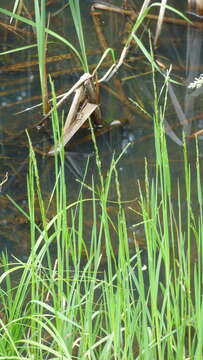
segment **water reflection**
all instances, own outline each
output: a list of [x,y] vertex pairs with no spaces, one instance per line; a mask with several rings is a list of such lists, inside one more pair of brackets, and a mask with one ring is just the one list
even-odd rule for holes
[[[8,248],[19,256],[27,252],[29,245],[29,226],[26,221],[7,199],[6,194],[11,194],[22,208],[27,208],[26,179],[29,153],[27,139],[23,129],[28,128],[36,151],[43,192],[48,198],[53,187],[54,179],[54,170],[53,159],[44,156],[52,143],[50,126],[40,128],[34,127],[41,118],[40,108],[19,114],[19,111],[37,104],[40,100],[40,94],[36,52],[34,48],[24,53],[0,58],[1,92],[0,108],[1,116],[0,128],[1,162],[1,180],[7,171],[9,175],[8,183],[4,185],[0,200],[0,245]],[[132,228],[138,219],[132,209],[137,209],[138,188],[137,183],[138,178],[142,182],[144,178],[145,158],[148,162],[150,179],[155,175],[155,151],[154,147],[152,118],[153,108],[153,93],[151,68],[140,50],[133,45],[125,62],[119,72],[109,83],[103,84],[101,91],[101,107],[103,118],[108,122],[117,121],[117,126],[107,129],[106,133],[98,132],[97,140],[104,168],[104,174],[107,170],[113,153],[119,154],[125,147],[127,143],[131,143],[130,147],[124,153],[118,167],[119,176],[123,200],[130,202],[125,206],[128,216],[129,242],[132,238],[131,234],[134,230],[140,232],[138,238],[144,243],[142,229]],[[171,24],[165,23],[155,55],[158,61],[164,65],[166,69],[172,63],[172,75],[180,84],[170,84],[166,119],[171,126],[171,130],[181,141],[183,128],[187,136],[202,128],[202,106],[199,98],[202,90],[191,91],[186,87],[201,72],[202,62],[202,30],[188,25]],[[86,181],[91,181],[92,174],[96,174],[94,150],[93,144],[89,141],[90,135],[88,129],[83,129],[71,142],[67,148],[66,161],[67,181],[69,190],[69,201],[73,201],[77,197],[80,187],[79,183],[74,180],[83,176],[87,158],[90,163]],[[63,45],[54,43],[49,45],[48,62],[48,70],[54,79],[56,87],[58,93],[62,93],[76,82],[82,73],[79,65]],[[90,64],[90,70],[94,67],[102,53],[92,19],[89,13],[90,7],[83,3],[84,27],[87,40],[88,57]],[[122,47],[121,40],[116,34],[122,20],[122,30],[124,19],[117,14],[101,14],[104,24],[104,34],[110,46],[116,46],[118,52]],[[184,172],[182,150],[172,137],[168,141],[172,178],[175,184]],[[75,42],[74,31],[67,26],[67,7],[64,11],[56,12],[63,6],[63,1],[57,1],[51,12],[55,14],[53,23],[56,31]],[[19,45],[19,34],[12,33],[1,29],[2,51]],[[34,41],[34,33],[25,27],[22,28],[29,32],[25,40],[29,43]],[[194,145],[190,145],[191,163],[195,165]],[[138,106],[131,103],[129,97],[146,110],[146,114],[142,112]],[[87,218],[85,222],[88,234],[89,215],[92,209],[87,209]],[[163,86],[163,77],[157,78],[157,85],[159,89]],[[115,209],[111,207],[108,212],[114,216]],[[116,195],[114,189],[111,190],[112,200]],[[108,61],[99,75],[110,65]],[[148,37],[146,33],[146,41],[148,45]],[[69,102],[64,110],[68,110]],[[25,42],[24,35],[21,43]],[[174,200],[176,195],[174,190]]]

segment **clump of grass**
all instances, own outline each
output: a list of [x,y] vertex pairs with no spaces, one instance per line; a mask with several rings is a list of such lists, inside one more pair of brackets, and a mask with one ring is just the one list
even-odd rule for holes
[[[92,181],[89,198],[83,198],[83,182],[79,198],[74,203],[68,204],[68,194],[64,168],[64,148],[55,157],[55,173],[56,183],[50,201],[55,202],[56,214],[48,220],[45,203],[41,191],[36,158],[30,141],[30,163],[27,181],[28,197],[28,213],[23,212],[30,224],[31,251],[27,262],[15,259],[12,264],[4,253],[1,257],[0,298],[1,307],[0,328],[0,359],[101,359],[130,360],[202,358],[202,336],[203,332],[202,311],[202,189],[197,145],[197,201],[200,214],[195,218],[191,204],[191,174],[185,145],[184,149],[185,173],[185,184],[177,184],[178,200],[176,213],[172,201],[171,178],[164,127],[164,119],[167,97],[167,75],[160,95],[157,94],[153,56],[149,54],[139,42],[140,47],[153,65],[155,146],[156,150],[156,177],[150,181],[146,167],[145,190],[140,188],[140,205],[146,243],[146,250],[139,248],[136,236],[133,255],[128,243],[128,231],[119,188],[119,181],[116,168],[119,158],[113,159],[106,179],[102,174],[102,165],[96,148],[96,159],[100,176],[99,190]],[[113,183],[117,191],[118,203],[118,213],[114,224],[114,235],[117,239],[118,247],[116,255],[112,245],[112,223],[107,210],[110,194],[110,185]],[[87,201],[92,205],[92,225],[90,233],[91,247],[87,247],[85,240],[84,218],[85,214],[84,205]],[[52,119],[54,138],[56,145],[61,137],[54,88],[52,83],[53,103]],[[191,266],[191,250],[193,240],[197,249],[197,262]],[[41,227],[36,219],[35,206],[36,200],[40,205]],[[183,193],[187,200],[186,214],[182,211],[181,200]],[[78,34],[82,50],[84,45],[81,34]],[[105,248],[105,267],[102,263],[104,257],[103,248]],[[54,34],[47,29],[47,33]]]
[[[116,165],[119,159],[113,159],[108,175],[104,178],[101,171],[101,163],[97,152],[97,162],[100,174],[100,186],[96,188],[94,182],[89,187],[91,194],[89,198],[83,198],[82,186],[79,198],[75,203],[69,204],[64,172],[64,148],[55,157],[56,182],[52,199],[56,204],[56,215],[51,219],[47,219],[45,205],[41,191],[35,154],[30,142],[30,163],[28,177],[28,198],[29,212],[25,215],[30,223],[31,248],[29,259],[25,262],[16,259],[10,264],[5,253],[1,257],[0,297],[1,301],[0,355],[2,359],[103,359],[129,360],[202,358],[202,336],[203,332],[202,311],[203,307],[202,298],[202,223],[202,187],[200,177],[200,166],[197,155],[197,201],[199,208],[199,215],[195,218],[191,205],[191,175],[185,145],[185,184],[177,184],[178,195],[176,216],[172,198],[170,169],[163,123],[166,103],[167,85],[162,89],[162,97],[157,95],[155,77],[154,112],[156,158],[156,177],[150,181],[146,168],[145,191],[140,189],[140,203],[146,243],[146,250],[139,248],[135,236],[134,255],[129,247],[127,226],[122,204]],[[112,226],[107,209],[110,193],[110,185],[113,181],[117,190],[118,200],[118,212],[114,227],[117,239],[118,249],[115,255],[112,244]],[[91,245],[88,249],[85,241],[84,216],[84,202],[90,202],[92,206],[92,226],[90,234]],[[54,99],[52,117],[55,142],[61,139],[54,90],[52,85]],[[35,201],[40,203],[41,215],[41,227],[37,225],[35,210]],[[197,261],[191,266],[191,248],[193,240],[197,249]],[[181,199],[182,191],[187,199],[186,214],[182,212]],[[105,267],[102,263],[104,243],[105,245]],[[57,251],[52,253],[53,245]]]

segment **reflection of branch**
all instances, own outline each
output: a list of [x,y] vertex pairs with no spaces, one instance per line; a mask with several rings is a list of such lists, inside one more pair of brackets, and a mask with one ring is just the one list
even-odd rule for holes
[[164,120],[164,129],[166,133],[174,142],[180,146],[184,145],[183,144],[181,140],[180,140],[172,129],[168,122],[166,121],[168,120]]
[[7,182],[8,178],[8,173],[7,171],[4,177],[4,178],[0,184],[0,193],[2,191],[2,187],[5,182]]
[[190,138],[194,138],[203,134],[203,129],[202,129],[198,131],[192,134],[191,134]]
[[164,19],[164,17],[166,6],[167,0],[162,0],[162,2],[160,8],[159,15],[156,28],[156,32],[154,42],[155,46],[156,45],[161,32],[162,27]]
[[202,18],[202,14],[203,6],[202,0],[198,0],[194,1],[192,0],[188,0],[188,11],[189,9],[188,13],[189,13],[200,18]]
[[190,126],[189,124],[186,116],[182,109],[182,108],[176,96],[172,86],[171,84],[168,84],[169,94],[173,105],[178,118],[180,122],[183,127],[184,132],[188,135],[189,135],[189,130]]
[[[200,66],[201,62],[202,39],[202,32],[189,26],[188,25],[187,34],[187,42],[186,65],[186,83],[189,84],[195,81],[198,75],[198,70]],[[189,118],[194,115],[196,95],[197,97],[201,91],[202,93],[202,89],[198,89],[194,91],[191,94],[191,91],[187,89],[186,91],[185,100],[184,111],[186,118]],[[187,135],[189,135],[190,129],[190,125],[188,125],[188,128]]]

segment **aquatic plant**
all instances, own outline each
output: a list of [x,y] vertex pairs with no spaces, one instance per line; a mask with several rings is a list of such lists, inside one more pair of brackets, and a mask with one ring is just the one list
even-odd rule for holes
[[[159,94],[156,85],[156,73],[159,69],[153,57],[153,53],[146,50],[134,31],[140,23],[136,23],[128,40],[135,39],[152,66],[153,84],[153,112],[151,116],[154,120],[156,160],[154,178],[149,177],[147,161],[144,187],[140,182],[139,209],[140,221],[134,224],[134,229],[142,225],[144,229],[144,247],[140,242],[135,230],[130,240],[128,227],[122,201],[117,168],[122,154],[113,158],[109,170],[104,177],[91,122],[90,127],[95,148],[95,155],[99,176],[99,183],[95,184],[95,179],[88,185],[84,174],[78,198],[74,203],[69,203],[69,186],[66,182],[65,173],[64,148],[61,146],[58,153],[54,153],[55,182],[48,204],[44,200],[40,184],[37,162],[30,138],[29,140],[30,158],[29,172],[27,179],[28,211],[23,210],[10,198],[30,224],[30,235],[31,249],[27,260],[17,259],[10,260],[6,254],[1,254],[0,299],[0,359],[83,359],[146,360],[151,359],[182,360],[187,358],[202,359],[202,335],[203,331],[202,312],[203,307],[202,298],[202,228],[203,224],[201,172],[197,145],[197,154],[195,170],[197,177],[196,184],[192,183],[193,178],[184,139],[183,151],[185,172],[184,182],[177,180],[177,195],[174,201],[172,190],[170,164],[165,133],[165,113],[167,101],[169,81],[169,71],[165,74],[163,86]],[[65,138],[60,129],[60,123],[54,86],[51,81],[53,103],[52,120],[55,146]],[[108,209],[112,202],[111,193],[112,186],[116,190],[117,198],[114,202],[117,215],[112,219]],[[91,207],[91,225],[87,236],[85,232],[85,215],[87,202]],[[194,210],[191,195],[195,188],[197,193]],[[40,205],[40,220],[36,215],[36,204]],[[52,204],[55,212],[50,215],[48,210]],[[82,64],[84,59],[76,49]],[[117,249],[112,245],[116,237]],[[195,256],[191,257],[193,243]],[[84,195],[87,188],[90,196]],[[46,33],[53,34],[46,28]]]
[[[116,167],[121,157],[113,158],[108,174],[105,178],[102,173],[102,166],[97,148],[95,148],[100,182],[96,187],[93,181],[89,186],[83,178],[78,199],[75,203],[68,203],[68,191],[64,173],[64,151],[63,146],[55,159],[56,182],[49,202],[55,202],[55,215],[49,218],[41,191],[36,158],[30,141],[30,163],[27,181],[28,195],[28,209],[27,213],[11,200],[26,217],[30,224],[31,250],[27,261],[14,259],[11,263],[5,254],[1,255],[0,298],[1,308],[0,349],[1,359],[73,359],[136,359],[178,359],[191,358],[202,359],[202,268],[203,262],[202,253],[202,188],[197,145],[197,160],[196,164],[197,178],[197,203],[200,211],[195,217],[191,203],[191,173],[185,144],[184,148],[185,184],[177,182],[177,199],[175,208],[171,188],[171,178],[167,147],[163,123],[168,91],[166,82],[162,90],[163,102],[156,89],[155,71],[153,71],[154,97],[154,114],[156,161],[156,171],[153,179],[149,178],[146,164],[145,186],[140,186],[140,223],[134,226],[144,225],[145,249],[140,244],[135,232],[132,247],[129,242],[128,230],[119,187],[119,178]],[[90,246],[86,243],[84,228],[85,203],[90,203],[92,207],[92,226],[89,234]],[[55,143],[61,138],[53,83],[53,107],[52,118]],[[113,223],[108,212],[108,205],[111,200],[111,185],[117,189],[117,215]],[[36,200],[40,205],[42,221],[36,220],[35,208]],[[196,251],[196,259],[193,264],[191,257],[191,243],[195,241]],[[117,240],[117,253],[113,247],[113,235]],[[89,189],[89,197],[83,197],[85,187]],[[186,198],[184,210],[182,198]],[[92,128],[93,141],[96,142]]]

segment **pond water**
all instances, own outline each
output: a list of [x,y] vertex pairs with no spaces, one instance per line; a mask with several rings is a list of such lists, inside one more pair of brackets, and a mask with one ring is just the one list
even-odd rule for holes
[[[0,57],[1,96],[0,101],[0,175],[2,180],[8,171],[8,181],[3,185],[0,197],[0,249],[5,249],[21,258],[27,255],[29,248],[29,227],[25,219],[7,198],[7,193],[21,206],[26,210],[27,204],[26,181],[29,152],[27,138],[24,131],[26,127],[31,137],[37,156],[43,193],[48,200],[53,186],[53,159],[44,155],[51,146],[52,141],[50,126],[44,127],[37,126],[42,118],[41,107],[25,112],[21,112],[40,102],[40,92],[36,48]],[[137,220],[134,213],[129,208],[136,209],[138,193],[137,180],[144,181],[145,158],[149,163],[149,177],[154,176],[155,153],[152,120],[129,101],[129,97],[143,106],[147,113],[153,114],[153,95],[151,67],[142,52],[133,44],[125,62],[114,78],[101,86],[100,95],[102,118],[109,126],[97,131],[97,141],[105,174],[110,163],[113,153],[119,154],[130,141],[131,144],[119,163],[118,169],[123,201],[130,201],[126,206],[130,242],[132,226]],[[169,21],[165,21],[161,36],[155,54],[158,63],[166,69],[172,64],[172,76],[179,84],[170,85],[166,119],[173,130],[172,137],[167,137],[172,177],[174,184],[184,175],[182,149],[179,143],[182,136],[182,129],[191,134],[203,128],[203,107],[201,99],[202,89],[191,91],[187,87],[202,71],[202,28],[170,20],[174,15],[168,12]],[[66,150],[66,168],[70,202],[77,198],[80,187],[75,179],[82,179],[87,158],[90,153],[90,164],[86,181],[96,172],[94,151],[87,128],[82,129],[71,141]],[[57,94],[63,93],[73,85],[83,73],[80,65],[64,44],[49,40],[47,58],[47,69],[55,83]],[[115,48],[118,57],[126,37],[126,17],[105,10],[100,16],[102,31],[108,46]],[[9,24],[9,19],[1,16],[0,32],[1,52],[35,42],[35,35],[33,29],[20,23],[9,28],[1,24]],[[91,1],[81,1],[81,8],[90,72],[94,69],[103,53],[90,12]],[[48,9],[51,13],[50,28],[76,44],[74,29],[68,9],[63,0],[48,1]],[[188,146],[191,166],[195,166],[195,151],[192,139]],[[141,28],[139,35],[149,48],[148,33]],[[109,66],[108,58],[99,71],[99,78],[105,73]],[[149,26],[154,35],[156,21],[151,19]],[[163,85],[163,79],[160,75],[157,79],[158,89]],[[178,3],[179,9],[186,10],[184,1]],[[144,242],[142,229],[137,229],[140,233],[140,243]],[[138,10],[143,1],[135,1],[134,4]],[[203,150],[199,136],[200,160]],[[87,214],[86,226],[92,226]],[[7,8],[7,2],[2,1],[1,6]],[[63,107],[66,113],[70,102]],[[112,201],[115,195],[112,188]],[[177,195],[174,191],[174,202]],[[113,121],[116,126],[110,126]],[[117,5],[117,1],[110,2]],[[109,210],[114,213],[113,207]]]

